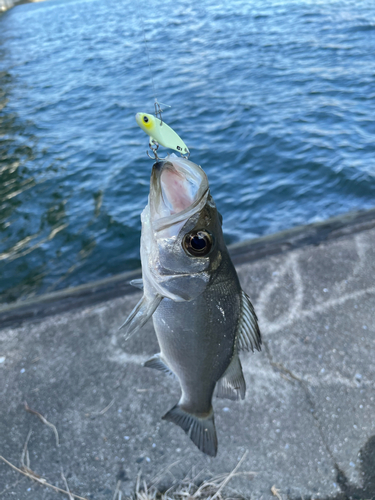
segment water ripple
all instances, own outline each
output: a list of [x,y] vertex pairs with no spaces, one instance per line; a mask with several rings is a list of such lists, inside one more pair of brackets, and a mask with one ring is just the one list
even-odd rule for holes
[[183,0],[159,2],[151,12],[147,2],[125,2],[90,0],[51,1],[18,6],[0,17],[0,298],[5,302],[90,281],[139,266],[140,213],[147,201],[150,163],[144,153],[148,141],[133,122],[136,111],[152,111],[153,94],[151,76],[144,47],[142,24],[149,41],[151,70],[159,99],[172,106],[164,118],[179,132],[192,150],[192,159],[204,167],[210,179],[211,190],[224,219],[224,229],[228,243],[254,237],[352,210],[373,207],[375,197],[375,95],[373,85],[375,62],[371,50],[375,29],[375,6],[372,0],[354,3],[348,0],[235,1],[225,4],[207,0],[197,4]]

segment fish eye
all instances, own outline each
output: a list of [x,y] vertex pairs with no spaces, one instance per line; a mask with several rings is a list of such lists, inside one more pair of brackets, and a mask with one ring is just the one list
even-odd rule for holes
[[143,119],[146,124],[149,120],[147,116],[144,116]]
[[211,235],[206,231],[196,231],[187,234],[183,239],[182,245],[187,254],[196,257],[202,257],[207,255],[211,250],[213,241]]

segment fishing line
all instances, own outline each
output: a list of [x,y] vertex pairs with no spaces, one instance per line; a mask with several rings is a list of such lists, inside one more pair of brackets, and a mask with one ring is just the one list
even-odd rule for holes
[[[183,157],[188,158],[190,154],[190,151],[184,142],[174,130],[164,122],[163,125],[162,112],[164,111],[161,106],[169,106],[158,102],[156,93],[155,84],[153,76],[153,69],[151,66],[150,52],[146,35],[145,25],[142,13],[142,9],[139,7],[139,15],[143,32],[143,36],[153,91],[154,97],[155,116],[145,113],[137,113],[135,117],[137,123],[140,127],[149,137],[149,146],[153,155],[152,157],[147,150],[147,155],[154,160],[159,160],[157,153],[159,145],[180,152]],[[140,1],[138,0],[138,7],[140,5]]]
[[140,5],[140,0],[138,0],[139,12],[139,16],[141,20],[141,24],[142,26],[145,49],[147,57],[149,69],[151,77],[153,91],[154,99],[155,115],[157,118],[159,114],[159,116],[162,124],[162,110],[161,105],[169,107],[171,106],[158,102],[155,87],[152,70],[150,60],[150,52],[146,35],[144,20],[142,14],[142,9]]
[[140,4],[140,0],[138,0],[139,12],[139,16],[141,20],[141,23],[143,32],[143,36],[145,45],[145,49],[147,57],[152,83],[154,98],[155,102],[157,102],[157,98],[156,93],[153,76],[151,68],[150,58],[149,53],[149,49],[147,41],[145,29],[144,22],[142,14],[142,10]]

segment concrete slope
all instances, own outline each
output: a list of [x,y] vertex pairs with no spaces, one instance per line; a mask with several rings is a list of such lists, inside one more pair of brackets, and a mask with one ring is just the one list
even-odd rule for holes
[[15,4],[16,3],[15,0],[0,0],[0,13],[5,11],[13,7]]
[[[272,498],[271,487],[276,486],[283,498],[372,498],[375,494],[375,326],[375,230],[369,218],[366,222],[343,226],[335,236],[288,247],[256,259],[239,259],[238,270],[244,290],[249,293],[259,317],[264,343],[263,352],[241,355],[247,386],[246,400],[239,402],[216,400],[214,404],[219,443],[219,455],[214,459],[202,455],[179,428],[160,419],[177,401],[179,397],[178,382],[161,373],[140,366],[158,349],[151,321],[140,333],[125,343],[117,329],[141,295],[137,292],[96,303],[17,323],[15,319],[0,331],[0,455],[18,467],[29,428],[33,431],[28,444],[30,468],[53,484],[63,488],[62,467],[72,492],[89,499],[112,499],[118,479],[124,494],[131,492],[139,469],[147,481],[172,464],[171,472],[164,475],[161,484],[167,486],[174,478],[182,478],[193,469],[203,474],[230,472],[247,450],[241,470],[255,473],[234,478],[231,484],[247,498]],[[4,463],[0,463],[0,491],[4,499],[53,499],[58,494],[22,476]],[[54,431],[32,413],[25,411],[24,401],[56,426],[61,441],[57,448]]]
[[0,0],[0,14],[13,7],[19,5],[26,3],[36,3],[45,0]]

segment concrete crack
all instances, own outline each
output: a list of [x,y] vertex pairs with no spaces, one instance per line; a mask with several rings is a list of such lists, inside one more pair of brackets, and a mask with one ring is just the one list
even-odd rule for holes
[[348,492],[348,480],[344,472],[340,468],[334,456],[334,455],[327,442],[317,414],[315,404],[311,393],[306,381],[297,376],[289,369],[279,362],[275,361],[272,355],[267,341],[263,339],[264,350],[271,365],[277,371],[289,382],[296,381],[300,386],[305,394],[306,399],[310,407],[312,416],[326,450],[332,461],[336,474],[336,479],[339,486],[343,493]]

